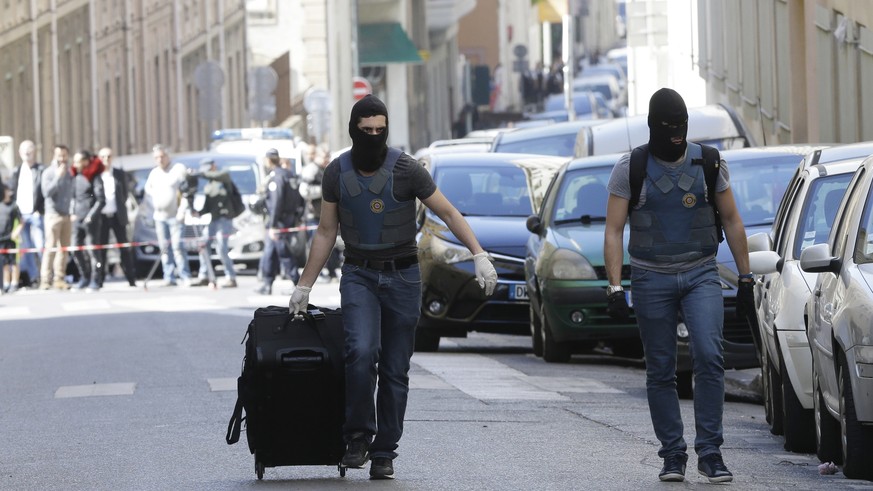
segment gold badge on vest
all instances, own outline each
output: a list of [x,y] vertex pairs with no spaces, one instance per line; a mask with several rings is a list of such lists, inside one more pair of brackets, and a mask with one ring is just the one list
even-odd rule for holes
[[687,208],[691,208],[695,206],[697,200],[696,196],[692,193],[687,193],[683,196],[682,201],[683,205]]
[[375,199],[370,202],[370,211],[377,214],[380,213],[384,210],[384,202],[380,199]]

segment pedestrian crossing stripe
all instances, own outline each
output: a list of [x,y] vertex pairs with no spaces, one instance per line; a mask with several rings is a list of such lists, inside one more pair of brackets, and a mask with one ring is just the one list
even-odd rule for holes
[[56,399],[65,398],[90,397],[97,396],[110,396],[131,395],[135,392],[136,383],[109,383],[69,386],[62,386],[56,390],[54,396]]

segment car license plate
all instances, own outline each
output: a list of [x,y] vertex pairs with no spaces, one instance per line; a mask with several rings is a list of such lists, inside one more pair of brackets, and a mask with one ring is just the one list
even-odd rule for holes
[[512,300],[529,300],[527,292],[527,288],[526,284],[511,284],[509,291],[509,298]]

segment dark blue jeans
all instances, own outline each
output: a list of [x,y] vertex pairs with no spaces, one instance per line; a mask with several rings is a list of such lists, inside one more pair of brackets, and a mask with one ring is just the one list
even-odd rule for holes
[[677,324],[680,310],[688,331],[693,362],[694,382],[695,450],[699,457],[719,452],[723,441],[722,421],[724,396],[724,374],[722,348],[724,307],[720,281],[715,259],[683,273],[665,274],[634,267],[632,271],[633,304],[645,350],[647,397],[655,433],[662,445],[659,451],[661,457],[686,453],[687,447],[683,434],[683,427],[676,385]]
[[[346,264],[342,269],[340,289],[345,336],[346,394],[346,418],[343,431],[347,441],[357,437],[372,438],[370,456],[396,458],[396,449],[402,434],[409,387],[408,373],[414,348],[415,329],[420,315],[421,297],[421,275],[417,264],[404,270],[381,272]],[[374,393],[377,389],[375,404]]]

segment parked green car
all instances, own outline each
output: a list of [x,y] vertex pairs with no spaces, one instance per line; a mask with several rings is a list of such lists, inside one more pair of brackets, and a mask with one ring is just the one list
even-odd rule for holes
[[[609,343],[616,355],[641,356],[642,350],[635,316],[621,322],[613,319],[606,313],[607,299],[605,291],[608,284],[604,263],[603,244],[608,193],[606,187],[613,168],[622,154],[612,154],[575,160],[563,165],[551,182],[539,214],[530,216],[527,222],[528,230],[532,233],[526,245],[525,276],[530,302],[530,322],[534,353],[549,362],[567,362],[572,353],[589,349],[601,342]],[[629,258],[625,252],[622,282],[631,305]]]

